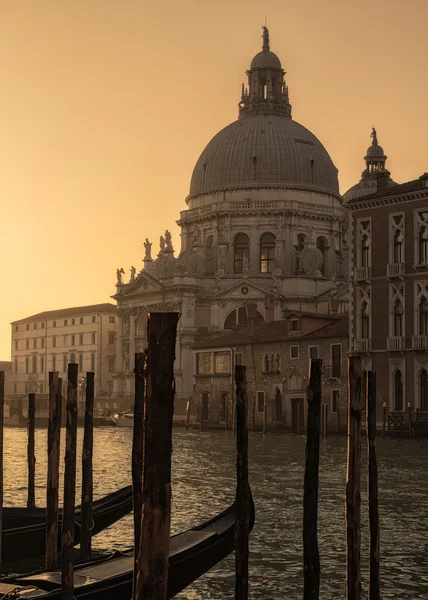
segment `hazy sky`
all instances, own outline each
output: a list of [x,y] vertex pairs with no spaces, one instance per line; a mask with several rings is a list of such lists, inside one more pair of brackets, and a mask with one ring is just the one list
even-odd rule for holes
[[427,66],[428,44],[428,2],[424,0],[289,0],[261,1],[138,0],[0,0],[0,181],[1,215],[0,253],[2,289],[0,299],[0,359],[10,358],[10,322],[44,310],[108,301],[115,291],[116,267],[142,267],[143,240],[148,235],[157,254],[159,234],[170,228],[176,249],[180,244],[175,222],[184,206],[193,166],[206,144],[221,128],[236,119],[241,86],[252,58],[261,48],[261,27],[267,14],[272,50],[280,56],[286,75],[294,117],[321,139],[339,170],[341,193],[359,180],[371,128],[375,124],[394,179],[401,183],[428,171]]

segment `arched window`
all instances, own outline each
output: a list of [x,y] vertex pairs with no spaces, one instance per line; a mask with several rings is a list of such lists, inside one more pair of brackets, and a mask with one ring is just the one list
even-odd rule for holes
[[420,409],[427,411],[428,409],[428,371],[424,368],[420,371],[419,378],[419,383],[420,405]]
[[428,263],[428,225],[424,225],[419,228],[418,244],[419,264],[424,264]]
[[274,372],[275,370],[275,364],[274,355],[272,354],[270,355],[269,364],[269,370],[270,372]]
[[361,260],[361,267],[369,267],[369,250],[370,252],[369,236],[365,234],[362,238],[361,242],[361,246],[360,250],[361,254],[360,256]]
[[247,235],[243,233],[240,233],[235,236],[234,245],[234,273],[242,273],[244,264],[249,262],[249,239]]
[[213,235],[209,235],[206,240],[206,244],[205,245],[207,264],[206,273],[211,275],[215,273],[215,256],[213,246]]
[[427,297],[423,296],[420,301],[419,306],[419,335],[428,335],[428,302]]
[[361,338],[366,339],[370,337],[370,322],[369,311],[367,302],[363,302],[361,306]]
[[[227,317],[224,324],[224,329],[232,330],[237,328],[248,324],[248,320],[245,306],[241,306],[231,311]],[[265,321],[261,313],[257,310],[255,323],[257,324]]]
[[396,337],[403,337],[403,316],[404,312],[402,302],[398,299],[394,304],[394,320],[393,335]]
[[280,372],[280,357],[279,353],[276,354],[275,363],[275,370],[278,372]]
[[401,370],[397,369],[394,375],[394,411],[403,411],[404,407],[403,386],[403,382]]
[[401,231],[397,230],[394,235],[393,242],[393,262],[395,263],[399,263],[403,262],[402,250],[403,246],[403,236]]
[[329,247],[328,240],[324,237],[319,237],[317,240],[316,245],[319,251],[322,253],[323,259],[321,270],[322,275],[326,277],[330,275],[329,266]]
[[37,373],[37,358],[38,357],[34,356],[32,358],[32,371],[33,373]]
[[264,372],[269,372],[269,358],[267,354],[264,357]]
[[275,236],[271,233],[264,233],[260,239],[260,273],[273,273],[275,264]]

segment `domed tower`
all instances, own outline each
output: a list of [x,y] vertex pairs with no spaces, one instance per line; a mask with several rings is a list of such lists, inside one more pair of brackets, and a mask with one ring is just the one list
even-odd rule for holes
[[[363,172],[360,181],[348,190],[343,197],[345,205],[350,200],[377,192],[377,174],[380,172],[389,173],[386,167],[386,162],[387,158],[382,147],[378,144],[377,133],[373,126],[371,135],[372,143],[368,149],[364,159],[366,163],[366,168]],[[397,184],[388,176],[388,188]]]

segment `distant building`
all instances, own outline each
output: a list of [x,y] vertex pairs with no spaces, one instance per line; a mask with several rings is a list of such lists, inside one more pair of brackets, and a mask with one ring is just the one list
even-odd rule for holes
[[376,192],[348,199],[347,205],[351,213],[352,251],[351,263],[352,281],[352,298],[350,312],[350,336],[351,350],[361,356],[363,369],[377,371],[378,412],[380,414],[382,403],[386,402],[389,412],[406,413],[409,403],[413,412],[428,411],[428,174],[423,174],[419,179],[390,187],[389,171],[381,170],[376,177]]
[[260,430],[266,417],[266,429],[285,429],[291,431],[303,431],[306,425],[306,391],[310,358],[323,358],[322,403],[328,404],[328,423],[331,430],[346,430],[347,394],[348,317],[307,313],[287,310],[283,320],[246,327],[230,333],[198,341],[193,347],[194,359],[194,391],[192,403],[192,419],[206,427],[231,427],[234,396],[234,365],[242,364],[246,365],[249,412],[249,427]]
[[112,374],[115,369],[116,343],[116,326],[117,310],[115,305],[109,303],[42,312],[20,320],[12,322],[12,342],[11,355],[12,359],[11,388],[10,394],[20,396],[33,392],[48,396],[48,371],[58,371],[60,377],[67,379],[67,363],[77,363],[79,382],[81,389],[86,372],[91,371],[95,372],[95,396],[109,396],[113,390]]
[[3,371],[5,374],[5,397],[9,396],[12,393],[13,389],[13,385],[11,380],[12,370],[12,362],[10,361],[0,361],[0,371]]

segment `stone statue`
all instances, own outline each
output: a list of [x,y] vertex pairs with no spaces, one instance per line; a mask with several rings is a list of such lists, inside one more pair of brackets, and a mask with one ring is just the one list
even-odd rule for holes
[[117,275],[117,284],[123,284],[122,275],[126,273],[125,272],[123,268],[119,268],[121,269],[117,269],[116,273]]
[[173,250],[171,234],[167,229],[165,232],[165,242],[166,246],[165,250],[168,252],[173,252]]
[[370,136],[372,139],[373,137],[372,145],[378,145],[377,134],[375,127],[372,128],[372,132]]
[[131,266],[130,273],[130,282],[133,282],[135,280],[136,268],[133,266]]
[[166,241],[164,237],[162,236],[160,236],[160,253],[166,252],[165,251],[166,245]]
[[144,243],[145,252],[144,261],[150,261],[152,260],[151,253],[151,249],[152,245],[149,241],[147,237]]
[[242,263],[242,273],[248,273],[249,269],[249,263],[248,258],[246,253],[243,254]]

